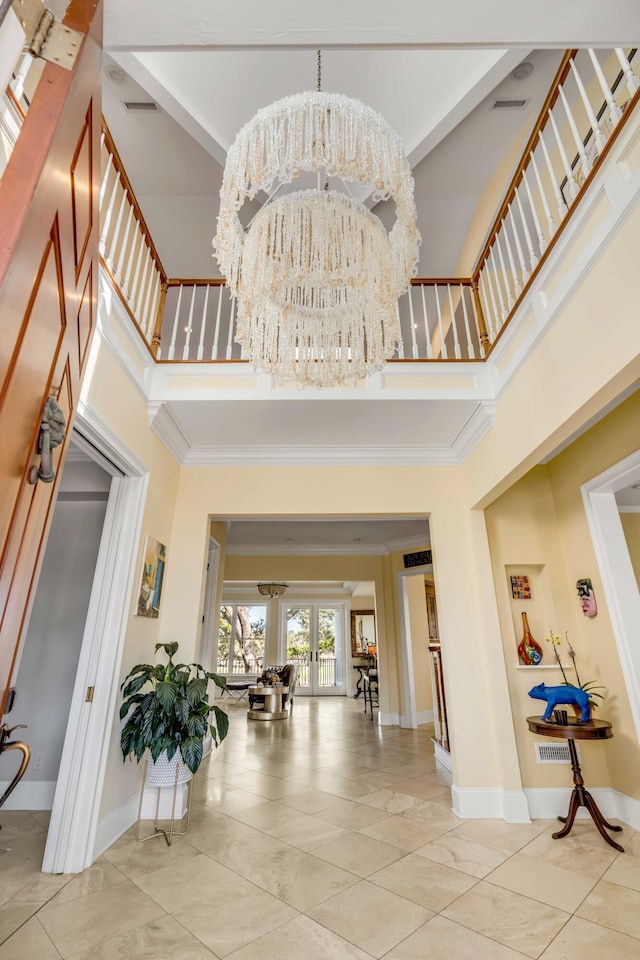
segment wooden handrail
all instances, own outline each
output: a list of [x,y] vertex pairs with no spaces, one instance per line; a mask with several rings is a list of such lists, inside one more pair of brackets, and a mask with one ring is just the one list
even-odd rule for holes
[[20,103],[18,99],[13,91],[9,85],[6,89],[5,93],[8,99],[23,121],[26,117],[26,112]]
[[559,96],[559,88],[566,78],[570,70],[570,60],[576,56],[579,51],[575,48],[566,51],[561,62],[522,155],[489,233],[484,247],[477,261],[472,274],[472,279],[477,280],[484,262],[494,242],[502,222],[515,195],[516,186],[522,175],[529,161],[530,154],[535,148],[538,142],[539,133],[545,126],[548,121],[548,112],[554,105]]
[[107,124],[103,116],[102,123],[106,147],[113,157],[113,167],[120,175],[123,186],[128,197],[149,247],[151,255],[155,262],[163,283],[167,283],[167,276],[140,207]]

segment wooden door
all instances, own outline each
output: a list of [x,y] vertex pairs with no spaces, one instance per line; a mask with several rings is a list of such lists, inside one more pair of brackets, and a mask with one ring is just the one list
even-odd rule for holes
[[[73,71],[47,63],[12,155],[0,183],[0,721],[5,713],[20,639],[25,629],[47,537],[58,483],[97,310],[99,212],[101,12],[100,0],[72,0],[64,23],[86,36]],[[29,468],[39,463],[36,442],[47,397],[55,396],[67,419],[65,442],[53,451],[55,482],[29,484]]]

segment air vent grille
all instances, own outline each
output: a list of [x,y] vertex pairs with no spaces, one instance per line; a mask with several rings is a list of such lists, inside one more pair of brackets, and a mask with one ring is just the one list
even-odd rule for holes
[[539,764],[570,764],[570,757],[568,744],[564,743],[535,743],[536,758]]
[[530,99],[527,98],[523,99],[495,99],[492,109],[523,109],[528,103]]
[[153,101],[124,101],[125,109],[130,112],[158,112],[158,105]]

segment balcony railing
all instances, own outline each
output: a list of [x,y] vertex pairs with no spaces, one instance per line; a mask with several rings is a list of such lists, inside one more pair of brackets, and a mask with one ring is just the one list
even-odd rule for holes
[[[594,50],[567,50],[470,278],[418,278],[397,304],[402,336],[394,361],[478,361],[487,358],[585,192],[599,164],[640,99],[640,57],[636,49]],[[161,362],[242,362],[242,349],[235,341],[236,303],[221,279],[168,279],[160,260],[111,137],[106,129],[102,145],[101,228],[100,253],[131,317],[155,359]]]

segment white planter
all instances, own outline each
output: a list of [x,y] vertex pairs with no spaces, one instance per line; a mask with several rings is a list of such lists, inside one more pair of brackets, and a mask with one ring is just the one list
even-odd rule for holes
[[184,784],[192,778],[192,773],[184,762],[178,748],[170,762],[167,758],[166,750],[160,755],[155,763],[150,756],[147,764],[145,781],[146,785],[158,787],[173,787],[176,782],[176,767],[178,771],[177,784]]

